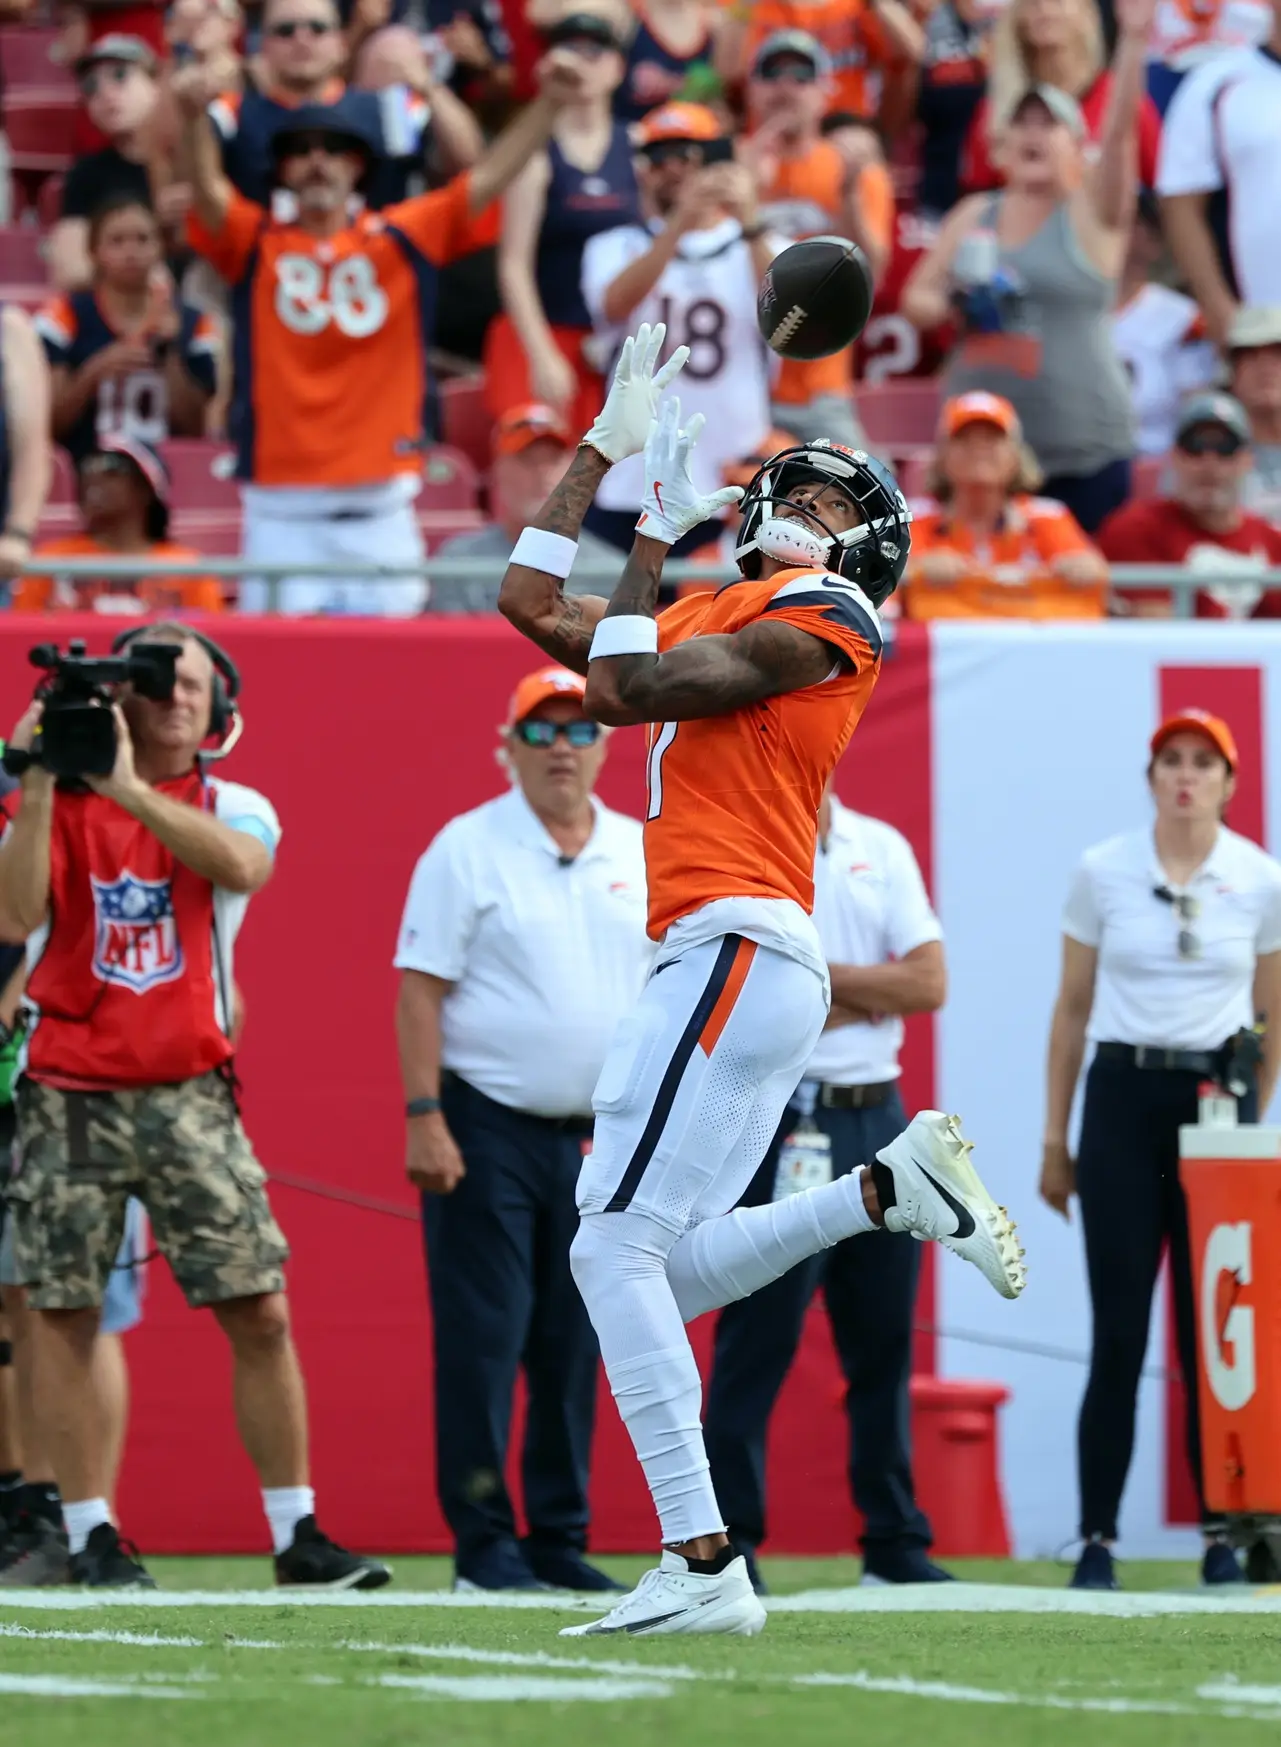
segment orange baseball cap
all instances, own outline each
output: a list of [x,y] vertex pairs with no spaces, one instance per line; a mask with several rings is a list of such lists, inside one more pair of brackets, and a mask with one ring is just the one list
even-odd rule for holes
[[940,416],[940,436],[948,439],[967,426],[977,423],[991,424],[1018,441],[1022,436],[1020,420],[1012,404],[1003,397],[983,391],[970,391],[951,398],[944,403]]
[[636,132],[636,143],[643,147],[667,140],[709,141],[721,138],[726,131],[715,114],[706,106],[694,103],[673,101],[652,110],[643,117]]
[[528,402],[509,409],[495,424],[492,439],[494,453],[498,456],[520,453],[536,440],[550,438],[568,449],[574,446],[573,437],[566,423],[553,408],[543,403]]
[[1151,755],[1155,757],[1167,741],[1180,732],[1197,733],[1208,739],[1234,773],[1238,767],[1239,759],[1237,746],[1231,729],[1223,719],[1198,708],[1186,708],[1166,718],[1153,734],[1150,744]]
[[549,666],[527,675],[518,682],[509,704],[507,726],[512,726],[524,720],[543,704],[554,699],[566,699],[581,702],[585,694],[586,679],[560,666]]

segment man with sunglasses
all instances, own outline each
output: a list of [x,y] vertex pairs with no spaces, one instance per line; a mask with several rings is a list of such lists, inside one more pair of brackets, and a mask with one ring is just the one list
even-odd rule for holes
[[[517,685],[502,733],[502,758],[512,778],[511,792],[447,823],[418,863],[407,899],[395,960],[401,975],[396,1018],[406,1103],[408,1176],[420,1190],[433,1318],[438,1494],[455,1542],[456,1583],[459,1588],[608,1590],[622,1587],[586,1562],[589,1466],[598,1361],[597,1339],[570,1272],[569,1250],[576,1226],[575,1185],[593,1131],[592,1092],[616,1025],[634,1004],[649,968],[641,826],[593,798],[606,747],[605,731],[583,714],[583,678],[560,667],[543,667]],[[527,1539],[520,1544],[504,1479],[514,1383],[523,1365],[528,1391],[523,1471]]]
[[[356,208],[355,198],[376,158],[376,143],[351,113],[312,104],[291,112],[273,137],[278,180],[293,198],[297,217],[282,221],[238,192],[227,178],[205,109],[207,94],[199,70],[180,71],[171,84],[183,117],[180,143],[194,194],[189,240],[234,289],[236,338],[231,424],[239,439],[238,476],[244,483],[243,553],[250,559],[299,566],[281,591],[285,611],[410,614],[421,610],[425,591],[418,577],[377,583],[307,574],[308,565],[420,565],[424,545],[411,505],[421,486],[422,450],[438,280],[442,267],[494,239],[497,198],[549,136],[556,113],[579,92],[581,65],[569,51],[557,48],[540,64],[541,94],[496,139],[472,171],[442,187],[375,213]],[[261,611],[266,589],[252,578],[241,591],[242,607]]]
[[242,195],[266,205],[273,187],[272,135],[301,105],[340,105],[376,146],[363,194],[367,206],[377,209],[406,198],[416,175],[421,175],[429,124],[447,173],[466,169],[479,155],[482,139],[473,120],[454,96],[431,83],[425,56],[406,63],[404,81],[373,92],[347,88],[341,75],[349,54],[337,6],[330,0],[268,0],[263,10],[260,63],[267,82],[239,93],[221,92],[210,106],[210,116],[220,136],[225,172]]
[[[1262,578],[1267,569],[1281,566],[1281,530],[1243,507],[1244,486],[1251,469],[1251,428],[1244,407],[1230,394],[1215,392],[1191,396],[1180,411],[1170,462],[1174,486],[1173,495],[1127,503],[1107,516],[1094,538],[1111,563],[1182,565],[1206,580],[1195,596],[1195,617],[1236,619],[1281,617],[1281,590],[1265,588]],[[1122,598],[1137,616],[1168,616],[1175,610],[1167,590],[1125,589]]]

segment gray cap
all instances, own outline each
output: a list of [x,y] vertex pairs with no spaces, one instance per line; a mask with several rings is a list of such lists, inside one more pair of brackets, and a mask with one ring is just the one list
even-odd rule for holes
[[1227,350],[1245,350],[1281,344],[1281,306],[1239,307],[1231,321],[1227,342]]
[[789,28],[773,32],[762,41],[753,57],[752,70],[756,74],[766,62],[783,55],[790,55],[810,61],[820,78],[829,76],[833,70],[831,56],[818,39],[802,29]]
[[1057,87],[1043,83],[1030,86],[1023,92],[1012,112],[1012,119],[1030,102],[1039,102],[1048,110],[1055,121],[1067,127],[1076,139],[1084,139],[1087,130],[1083,111],[1073,96]]
[[157,57],[149,45],[137,37],[120,33],[112,33],[102,37],[92,44],[74,63],[75,76],[80,77],[95,65],[105,62],[122,62],[141,66],[154,75],[158,68]]
[[1251,443],[1251,430],[1248,416],[1241,402],[1227,392],[1215,391],[1196,394],[1188,398],[1179,408],[1176,430],[1176,439],[1182,438],[1192,428],[1204,424],[1217,424],[1226,429],[1243,444]]

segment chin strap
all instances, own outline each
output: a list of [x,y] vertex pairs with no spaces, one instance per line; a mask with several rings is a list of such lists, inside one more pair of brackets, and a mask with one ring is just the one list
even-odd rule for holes
[[831,544],[829,539],[796,519],[773,516],[762,521],[753,543],[763,556],[779,562],[810,567],[825,565],[828,561]]

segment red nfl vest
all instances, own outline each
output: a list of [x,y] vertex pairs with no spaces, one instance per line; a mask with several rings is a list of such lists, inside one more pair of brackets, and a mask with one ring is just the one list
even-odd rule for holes
[[[27,999],[37,1011],[26,1047],[25,1071],[35,1080],[76,1087],[132,1087],[186,1081],[228,1061],[233,1049],[218,1020],[214,943],[214,889],[212,883],[183,866],[148,829],[107,796],[58,793],[53,806],[49,921],[31,942],[35,961],[27,983]],[[203,807],[213,799],[198,773],[154,785],[171,799]]]

